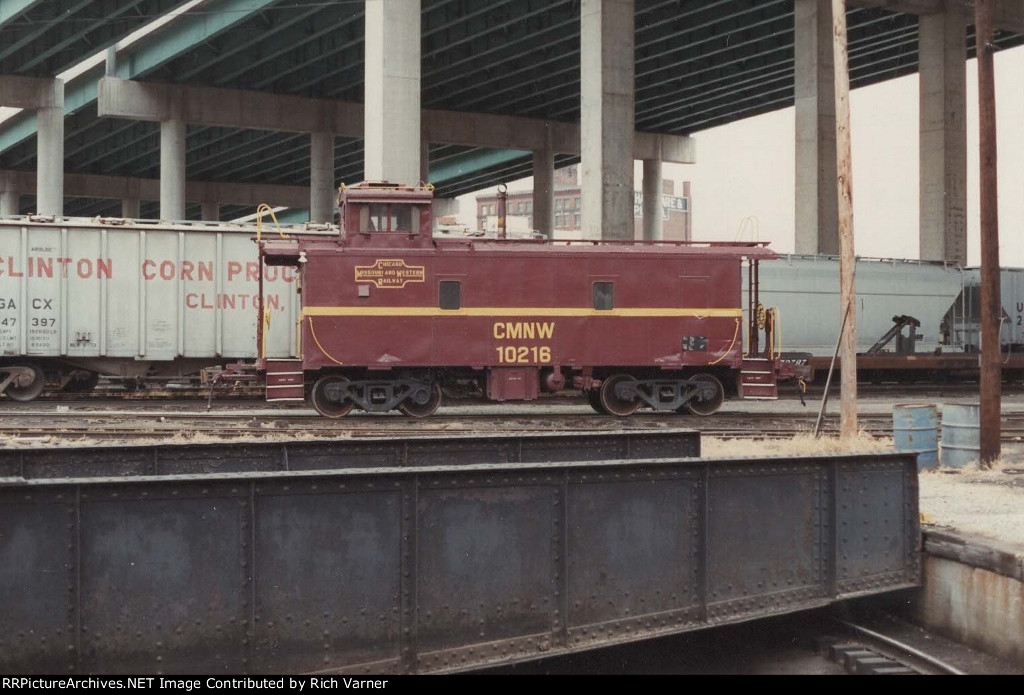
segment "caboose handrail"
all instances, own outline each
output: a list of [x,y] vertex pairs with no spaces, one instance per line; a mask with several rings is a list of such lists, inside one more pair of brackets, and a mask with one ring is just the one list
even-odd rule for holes
[[596,246],[600,245],[639,246],[681,246],[705,248],[764,248],[771,244],[767,241],[710,241],[688,240],[645,240],[623,239],[570,239],[528,238],[472,237],[472,241],[481,242],[511,244],[578,245]]

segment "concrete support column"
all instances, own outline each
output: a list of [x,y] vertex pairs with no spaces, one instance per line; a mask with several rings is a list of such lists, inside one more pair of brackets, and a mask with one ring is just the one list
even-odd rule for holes
[[19,210],[20,196],[12,176],[9,172],[0,174],[0,216],[10,216],[19,214]]
[[459,204],[457,199],[453,198],[434,198],[433,203],[433,217],[435,221],[435,225],[438,218],[448,216],[457,215],[459,211]]
[[17,191],[11,190],[2,190],[0,193],[0,216],[11,216],[19,214],[20,200],[20,196]]
[[62,216],[64,196],[64,84],[62,80],[53,80],[52,92],[46,100],[49,104],[37,109],[37,135],[38,139],[37,158],[37,207],[36,212],[40,214]]
[[947,11],[919,17],[920,109],[920,258],[926,260],[944,260],[965,265],[967,260],[966,204],[967,150],[966,127],[966,34],[964,10],[961,3],[946,1]]
[[220,205],[218,201],[212,201],[208,200],[201,203],[201,220],[215,222],[220,220],[220,213],[219,211]]
[[123,218],[134,219],[140,217],[141,202],[138,197],[131,197],[129,198],[123,198],[121,202],[121,215]]
[[633,203],[634,101],[634,0],[583,0],[581,7],[581,70],[582,234],[585,239],[634,239]]
[[533,228],[549,238],[553,237],[554,225],[554,154],[549,150],[542,150],[533,152],[533,177],[534,181],[532,206]]
[[427,184],[430,180],[429,153],[430,143],[425,134],[421,138],[420,167],[420,176],[419,181]]
[[658,160],[643,160],[643,172],[642,187],[643,193],[642,218],[643,240],[663,240],[662,169],[662,162]]
[[181,118],[162,121],[160,127],[160,219],[165,220],[184,220],[186,213],[185,143],[186,139],[186,124]]
[[421,88],[420,84],[421,64],[421,0],[367,0],[365,15],[365,93],[364,138],[365,176],[367,180],[385,180],[401,184],[415,185],[420,179],[421,135]]
[[313,132],[311,136],[311,179],[310,222],[328,223],[333,221],[333,212],[336,205],[335,194],[336,188],[334,166],[335,154],[333,133],[327,132]]
[[795,67],[795,148],[796,152],[795,197],[795,253],[815,253],[838,254],[838,209],[835,92],[831,4],[817,0],[795,0],[794,39]]

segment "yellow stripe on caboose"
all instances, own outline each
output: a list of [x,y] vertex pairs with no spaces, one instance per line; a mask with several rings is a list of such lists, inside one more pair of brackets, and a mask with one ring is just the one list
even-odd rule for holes
[[724,317],[741,317],[744,310],[737,308],[625,308],[605,310],[586,308],[512,307],[480,307],[445,310],[434,307],[351,307],[309,306],[302,309],[302,316],[345,317],[457,316],[503,317],[510,316],[571,317],[686,317],[701,318]]

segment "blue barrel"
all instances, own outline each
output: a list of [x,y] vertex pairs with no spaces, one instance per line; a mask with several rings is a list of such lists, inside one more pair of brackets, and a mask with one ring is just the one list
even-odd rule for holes
[[918,456],[917,461],[919,470],[938,466],[938,407],[933,404],[898,404],[893,406],[893,423],[894,443],[896,450],[917,452]]
[[968,404],[966,405],[944,405],[942,411],[941,442],[941,462],[943,466],[959,468],[980,461],[980,404]]

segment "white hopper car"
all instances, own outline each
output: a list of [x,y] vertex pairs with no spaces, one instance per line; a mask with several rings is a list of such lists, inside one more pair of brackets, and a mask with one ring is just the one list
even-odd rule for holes
[[[37,216],[0,217],[0,393],[18,402],[34,399],[46,387],[82,391],[95,385],[99,375],[136,378],[196,375],[204,368],[257,357],[256,333],[259,261],[254,236],[294,233],[338,233],[333,225],[293,225],[284,227],[202,222],[173,224],[117,219],[54,218]],[[265,352],[267,357],[294,357],[294,332],[299,310],[293,269],[267,267],[263,291],[268,309]]]
[[[906,378],[922,379],[976,376],[979,350],[980,270],[975,267],[962,268],[956,264],[913,260],[857,258],[855,270],[857,370],[869,379]],[[841,325],[839,263],[837,256],[810,255],[787,255],[760,264],[758,277],[761,299],[765,307],[777,307],[782,352],[787,359],[811,365],[818,376],[828,368],[836,352]],[[1001,346],[1005,353],[1004,370],[1008,377],[1019,378],[1024,362],[1024,268],[1002,268],[1000,275],[1002,309]],[[895,320],[910,317],[919,325],[904,324],[900,331]]]

